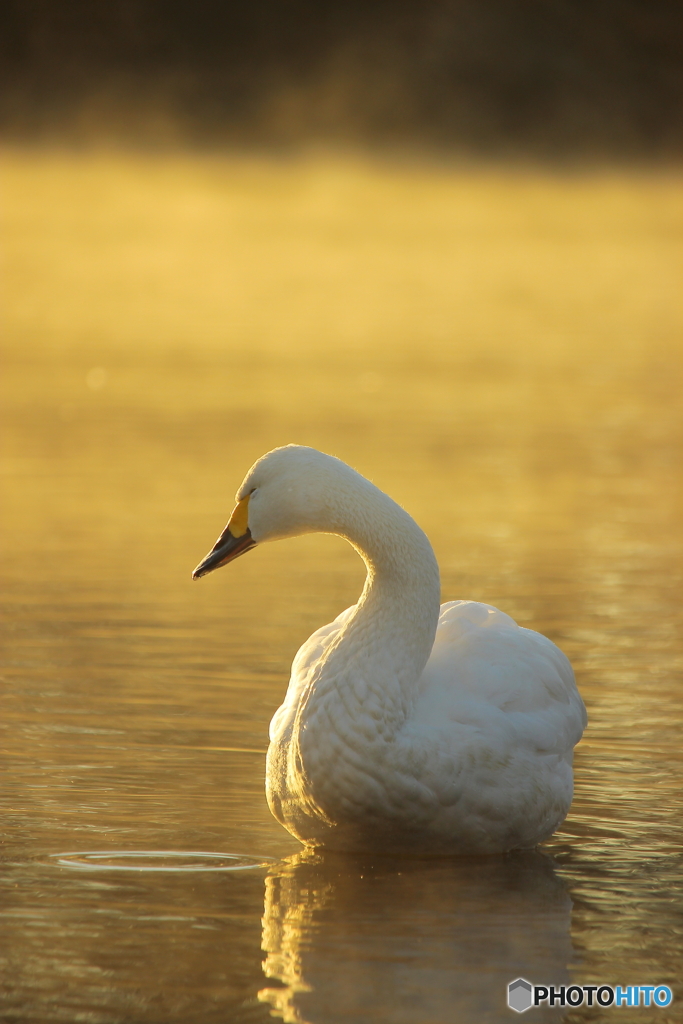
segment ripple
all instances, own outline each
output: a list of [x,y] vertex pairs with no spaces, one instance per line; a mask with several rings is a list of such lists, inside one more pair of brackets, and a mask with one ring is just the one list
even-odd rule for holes
[[274,858],[244,854],[184,851],[113,851],[109,850],[62,853],[50,855],[50,862],[57,866],[84,871],[172,872],[177,873],[202,872],[224,872],[246,870],[268,866]]

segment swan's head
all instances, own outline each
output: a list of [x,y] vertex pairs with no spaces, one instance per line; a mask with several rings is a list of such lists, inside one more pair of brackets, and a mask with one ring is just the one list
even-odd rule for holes
[[235,559],[259,543],[314,532],[342,532],[345,506],[353,501],[353,494],[366,487],[375,490],[374,486],[340,460],[308,447],[290,445],[272,450],[258,460],[249,471],[236,495],[237,502],[229,521],[214,547],[193,572],[193,578],[197,579]]

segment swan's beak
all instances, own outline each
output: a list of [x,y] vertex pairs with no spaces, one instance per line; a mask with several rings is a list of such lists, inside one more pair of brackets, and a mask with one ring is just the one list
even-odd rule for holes
[[248,496],[237,504],[227,525],[211,551],[199,564],[192,573],[192,579],[198,579],[235,559],[256,545],[252,537],[247,524],[248,518]]
[[227,526],[211,551],[199,564],[192,573],[192,578],[197,579],[230,562],[255,546],[256,542],[252,538],[248,529],[242,537],[236,538],[230,532]]

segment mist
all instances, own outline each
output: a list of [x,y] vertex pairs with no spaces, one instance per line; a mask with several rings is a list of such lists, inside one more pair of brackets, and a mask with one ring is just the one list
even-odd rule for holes
[[255,0],[248,4],[201,0],[194,3],[154,0],[124,0],[106,4],[85,0],[56,5],[48,0],[11,0],[0,15],[0,137],[6,141],[86,143],[101,141],[157,147],[296,147],[313,142],[449,151],[471,156],[677,160],[683,150],[683,6],[671,0],[473,0],[349,0],[335,4],[301,0]]

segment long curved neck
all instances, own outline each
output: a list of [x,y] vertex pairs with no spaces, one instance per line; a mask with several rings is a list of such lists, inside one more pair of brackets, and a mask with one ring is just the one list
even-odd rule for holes
[[331,532],[343,536],[357,549],[367,566],[367,577],[363,591],[354,611],[325,655],[310,695],[313,702],[340,702],[354,724],[365,714],[372,717],[381,737],[386,740],[402,725],[410,711],[417,692],[417,683],[431,652],[439,614],[440,588],[438,566],[431,546],[425,534],[408,514],[382,492],[365,481],[338,503]]

